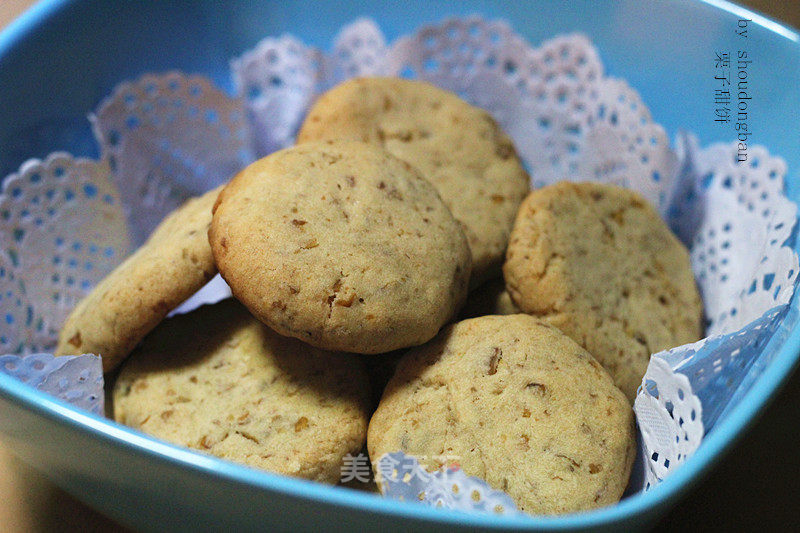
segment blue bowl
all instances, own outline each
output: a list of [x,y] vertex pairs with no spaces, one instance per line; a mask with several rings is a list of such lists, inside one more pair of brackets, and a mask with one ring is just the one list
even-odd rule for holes
[[[207,75],[221,86],[229,89],[228,59],[255,45],[262,37],[289,32],[312,44],[327,48],[338,29],[359,16],[372,16],[391,39],[449,15],[479,14],[507,19],[517,31],[534,44],[561,32],[582,31],[596,43],[610,74],[626,78],[642,95],[655,117],[673,135],[680,127],[697,133],[703,143],[732,140],[732,132],[713,122],[714,51],[737,49],[736,23],[739,18],[751,19],[748,49],[759,64],[753,76],[752,126],[754,141],[788,160],[787,193],[792,200],[800,202],[800,142],[796,133],[800,118],[800,39],[795,31],[722,0],[596,3],[589,1],[500,2],[473,0],[457,2],[359,2],[267,1],[125,2],[53,0],[42,2],[0,34],[0,176],[15,171],[25,159],[64,149],[76,155],[97,156],[86,115],[117,83],[149,71],[176,69]],[[696,454],[655,489],[629,497],[614,506],[586,513],[550,518],[469,515],[385,500],[374,495],[279,476],[255,470],[164,443],[113,422],[76,409],[0,373],[0,436],[18,455],[81,500],[122,523],[138,529],[319,529],[387,528],[540,530],[644,528],[651,524],[717,460],[751,422],[790,373],[800,354],[800,331],[795,328],[800,315],[796,298],[788,318],[791,334],[766,346],[777,355],[742,402],[708,434]]]

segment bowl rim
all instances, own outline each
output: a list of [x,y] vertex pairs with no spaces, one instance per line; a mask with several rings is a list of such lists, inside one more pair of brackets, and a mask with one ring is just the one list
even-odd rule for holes
[[[10,400],[28,411],[74,430],[87,432],[96,438],[131,453],[149,457],[161,463],[168,463],[231,482],[253,486],[260,490],[275,491],[291,496],[348,508],[354,511],[362,510],[399,518],[410,518],[443,524],[487,528],[515,528],[521,530],[538,530],[557,531],[588,528],[618,524],[646,514],[671,502],[698,480],[700,475],[713,465],[751,423],[797,362],[800,351],[800,329],[796,329],[786,340],[775,359],[729,416],[707,435],[697,452],[680,468],[652,489],[629,496],[617,504],[596,510],[554,517],[471,514],[390,500],[377,495],[343,487],[336,487],[262,471],[165,442],[101,416],[78,408],[46,393],[33,388],[11,376],[0,373],[0,396]],[[765,349],[777,341],[774,337]]]
[[[622,523],[662,509],[684,493],[736,443],[746,429],[752,425],[788,378],[800,360],[800,327],[790,331],[767,368],[731,412],[707,434],[695,454],[663,481],[648,491],[636,493],[611,506],[591,511],[553,517],[470,514],[393,501],[376,495],[342,487],[334,487],[254,469],[162,441],[98,415],[77,408],[45,393],[35,389],[10,376],[0,373],[0,396],[31,412],[77,431],[88,431],[93,437],[133,453],[149,457],[159,462],[190,469],[212,477],[309,500],[399,518],[412,518],[442,525],[448,524],[486,528],[517,528],[521,530],[547,530],[554,531],[595,527]],[[40,0],[0,32],[0,59],[31,36],[36,30],[62,11],[81,0]],[[695,0],[701,3],[731,14],[748,17],[771,33],[800,45],[800,33],[787,25],[775,21],[757,12],[725,0]],[[773,336],[764,350],[772,349],[781,340]],[[797,311],[799,303],[793,296],[790,312]],[[795,50],[800,60],[800,46]]]

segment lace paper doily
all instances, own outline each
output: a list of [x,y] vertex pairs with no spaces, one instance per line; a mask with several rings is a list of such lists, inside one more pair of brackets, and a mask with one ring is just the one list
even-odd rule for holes
[[469,477],[457,466],[444,467],[434,472],[429,472],[419,464],[416,458],[398,451],[386,454],[379,459],[377,465],[382,491],[387,497],[402,501],[418,501],[434,507],[442,507],[471,512],[491,512],[499,514],[520,514],[516,506],[509,496],[503,492],[490,488],[485,481],[475,477]]
[[73,158],[67,153],[53,153],[45,161],[31,160],[23,164],[19,171],[4,179],[0,201],[0,279],[4,316],[0,324],[0,347],[7,352],[29,353],[54,349],[58,331],[66,316],[83,296],[130,252],[129,231],[118,192],[109,178],[109,169],[107,163]]
[[104,400],[102,364],[100,357],[91,355],[54,357],[50,354],[31,354],[27,356],[5,355],[0,356],[0,372],[5,373],[71,404],[99,415],[104,416]]
[[225,182],[254,159],[251,147],[250,133],[240,101],[232,99],[217,89],[206,79],[173,72],[162,75],[145,75],[136,81],[121,83],[90,117],[104,158],[109,164],[112,180],[119,188],[135,243],[141,244],[165,215],[191,196],[196,196]]
[[[751,147],[749,164],[735,164],[736,145],[716,145],[701,149],[690,135],[681,135],[673,151],[663,128],[654,122],[639,95],[625,81],[606,76],[599,54],[585,36],[563,35],[533,48],[504,22],[471,17],[450,19],[389,43],[372,20],[362,19],[342,29],[329,55],[288,36],[268,38],[230,63],[236,97],[227,96],[203,78],[172,72],[121,84],[92,117],[103,161],[76,160],[63,153],[28,163],[4,182],[0,213],[0,300],[7,315],[0,322],[0,349],[24,354],[52,348],[59,325],[73,304],[130,251],[130,242],[140,243],[161,218],[181,202],[224,181],[253,158],[290,144],[313,98],[334,84],[354,75],[395,75],[422,79],[451,90],[491,112],[514,140],[536,187],[563,179],[597,180],[636,189],[653,202],[691,251],[692,265],[704,299],[708,339],[654,355],[635,404],[642,449],[637,467],[644,475],[641,490],[650,487],[691,456],[713,424],[731,410],[771,359],[764,347],[779,333],[797,282],[798,258],[788,244],[796,221],[796,206],[783,195],[785,163],[761,147]],[[471,507],[443,486],[464,472],[447,470],[420,485],[404,486],[402,480],[418,466],[399,457],[398,477],[388,477],[389,496],[426,493],[422,500],[445,506]],[[174,312],[181,312],[231,294],[219,277]],[[485,486],[483,494],[503,499]],[[482,483],[463,476],[458,483]]]

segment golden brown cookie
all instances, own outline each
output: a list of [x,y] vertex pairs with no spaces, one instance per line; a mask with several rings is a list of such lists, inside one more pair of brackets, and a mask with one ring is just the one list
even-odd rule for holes
[[470,253],[464,234],[432,186],[409,165],[376,146],[358,142],[308,143],[274,153],[242,170],[223,190],[216,204],[209,237],[218,268],[236,296],[255,316],[280,333],[326,349],[363,353],[381,353],[426,342],[459,310],[465,298],[470,269]]
[[217,273],[206,234],[211,221],[211,210],[221,187],[200,197],[191,199],[164,219],[144,244],[97,285],[75,308],[63,325],[56,350],[57,356],[90,353],[102,356],[103,369],[107,372],[113,369],[131,352],[138,342],[162,320],[169,312],[197,291]]
[[368,416],[368,383],[363,367],[355,356],[322,351],[275,333],[251,316],[239,302],[229,299],[167,320],[153,331],[125,363],[114,387],[114,419],[168,441],[241,463],[283,474],[330,483],[338,483],[344,455],[358,453],[365,440]]
[[[384,454],[400,450],[416,457],[429,471],[456,461],[466,474],[484,479],[492,488],[505,491],[521,510],[535,514],[556,514],[602,507],[618,501],[627,484],[635,452],[633,411],[621,391],[615,387],[610,376],[587,351],[553,327],[533,317],[519,314],[503,316],[488,316],[466,320],[450,326],[428,344],[410,351],[402,360],[368,426],[368,450],[374,466]],[[380,485],[380,469],[375,470]]]
[[532,192],[521,206],[512,234],[504,270],[507,287],[515,304],[524,312],[538,316],[560,329],[592,353],[609,372],[632,402],[653,353],[697,340],[702,336],[702,304],[694,279],[687,250],[672,233],[653,207],[637,193],[613,185],[562,182]]
[[415,166],[435,187],[455,217],[462,225],[469,241],[473,260],[472,288],[499,274],[514,216],[529,187],[529,177],[523,168],[510,138],[504,134],[488,113],[465,102],[452,93],[423,82],[391,78],[360,78],[346,81],[321,96],[310,110],[297,138],[298,143],[328,139],[352,139],[379,144],[391,153]]
[[489,315],[502,315],[517,314],[521,312],[512,301],[510,296],[505,287],[505,283],[502,278],[498,278],[485,283],[481,286],[470,293],[466,303],[460,314],[461,319],[471,318]]

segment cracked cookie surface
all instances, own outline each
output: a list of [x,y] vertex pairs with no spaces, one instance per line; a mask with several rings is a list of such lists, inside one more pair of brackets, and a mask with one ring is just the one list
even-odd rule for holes
[[421,344],[433,337],[464,303],[470,271],[470,250],[461,229],[432,186],[408,164],[376,146],[358,142],[308,143],[277,152],[248,166],[227,185],[217,200],[209,237],[218,268],[236,296],[258,318],[283,335],[293,336],[320,348],[361,353],[381,353]]
[[365,441],[368,416],[369,387],[364,369],[355,356],[323,351],[275,333],[258,321],[237,300],[229,300],[165,320],[151,333],[124,364],[113,390],[114,417],[117,421],[168,441],[251,466],[287,475],[331,483],[339,482],[343,457],[348,453],[357,454]]
[[625,489],[635,454],[634,420],[631,407],[608,374],[587,351],[553,327],[529,315],[488,316],[462,321],[443,330],[434,340],[409,352],[400,362],[369,424],[368,449],[374,466],[383,454],[399,450],[417,457],[430,471],[445,463],[457,462],[467,475],[480,477],[495,489],[504,490],[522,510],[535,514],[555,514],[594,508],[616,503]]
[[524,312],[538,316],[557,327],[584,347],[606,368],[629,399],[633,402],[652,353],[699,340],[702,335],[702,303],[693,275],[688,252],[649,203],[637,193],[616,186],[594,183],[574,183],[562,182],[532,192],[521,206],[511,237],[504,269],[507,288],[515,304]]
[[143,245],[106,277],[76,306],[62,327],[55,353],[59,355],[72,355],[90,353],[102,356],[103,368],[106,373],[116,367],[133,349],[137,343],[171,311],[196,292],[217,273],[207,236],[212,208],[221,186],[197,198],[190,199],[162,221]]
[[468,239],[473,259],[472,288],[499,274],[514,216],[529,187],[529,178],[521,164],[511,140],[488,113],[461,100],[457,95],[424,82],[391,78],[358,78],[344,82],[321,96],[311,108],[298,135],[298,143],[330,139],[362,140],[380,145],[392,154],[416,167],[435,187],[454,216],[461,224]]

